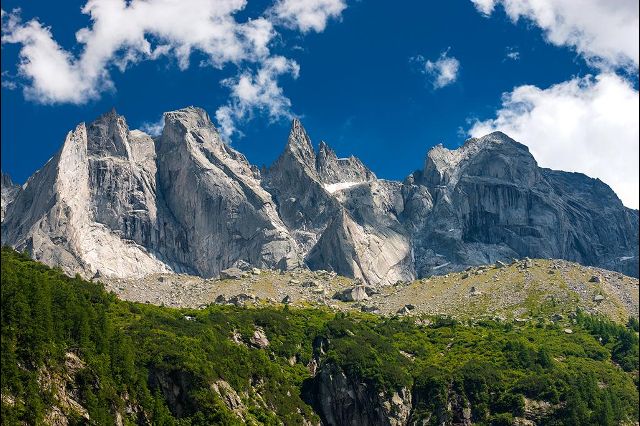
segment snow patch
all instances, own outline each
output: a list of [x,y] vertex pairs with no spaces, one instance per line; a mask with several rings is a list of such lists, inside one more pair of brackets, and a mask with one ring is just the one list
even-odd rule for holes
[[332,194],[338,191],[344,190],[359,184],[366,183],[364,182],[340,182],[338,183],[328,184],[324,184],[324,189],[331,194]]
[[444,267],[450,264],[450,262],[449,262],[436,266],[432,267],[432,270],[436,270]]

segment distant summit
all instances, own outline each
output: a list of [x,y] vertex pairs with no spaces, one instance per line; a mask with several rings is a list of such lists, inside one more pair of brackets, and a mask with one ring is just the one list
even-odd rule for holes
[[428,152],[423,169],[410,174],[402,183],[380,179],[356,157],[341,158],[323,141],[316,152],[301,122],[294,118],[285,150],[271,167],[262,171],[224,142],[205,111],[194,106],[165,113],[162,135],[153,138],[141,131],[129,129],[125,119],[113,110],[89,124],[81,123],[68,134],[60,151],[20,188],[2,173],[2,243],[30,252],[35,259],[84,276],[132,277],[161,272],[185,272],[206,277],[217,276],[222,270],[244,261],[257,267],[289,269],[300,267],[329,270],[378,286],[463,269],[469,266],[526,257],[560,258],[638,276],[638,211],[625,208],[612,190],[602,182],[583,175],[540,168],[526,147],[500,132],[469,140],[455,151],[437,145]]

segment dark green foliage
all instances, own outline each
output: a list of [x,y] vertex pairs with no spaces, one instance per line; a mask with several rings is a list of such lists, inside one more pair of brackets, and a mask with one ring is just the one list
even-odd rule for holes
[[[638,389],[634,382],[638,367],[637,319],[625,327],[600,318],[578,313],[572,336],[559,329],[532,322],[526,325],[488,321],[477,324],[461,324],[449,318],[432,318],[432,326],[417,325],[412,318],[388,318],[358,313],[344,314],[322,309],[210,307],[201,311],[172,309],[119,301],[97,284],[66,276],[9,249],[2,249],[2,424],[40,424],[57,398],[37,382],[43,371],[64,377],[67,353],[74,352],[86,366],[73,373],[73,388],[95,424],[113,424],[118,413],[130,424],[176,425],[243,424],[241,420],[212,389],[212,384],[224,380],[243,398],[245,421],[261,424],[301,424],[303,418],[318,419],[311,406],[300,397],[304,383],[312,380],[306,366],[315,356],[321,367],[327,363],[338,365],[351,379],[365,382],[388,395],[402,387],[410,388],[413,398],[413,418],[436,424],[453,419],[448,404],[469,408],[473,421],[481,425],[513,425],[515,418],[524,416],[525,398],[548,402],[552,409],[544,415],[542,423],[606,425],[638,420]],[[232,334],[240,334],[247,343],[256,326],[263,327],[271,344],[264,350],[232,342]],[[167,383],[180,389],[177,394],[166,389]],[[73,424],[83,424],[80,418],[71,419]]]
[[577,322],[587,330],[606,347],[611,351],[611,357],[613,361],[617,363],[626,371],[638,370],[639,354],[638,323],[638,319],[631,317],[628,322],[626,327],[615,323],[605,318],[601,317],[587,315],[579,311],[577,314]]

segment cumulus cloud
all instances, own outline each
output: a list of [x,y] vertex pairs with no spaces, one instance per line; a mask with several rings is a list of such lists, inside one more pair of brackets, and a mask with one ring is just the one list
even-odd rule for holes
[[245,72],[238,76],[224,80],[223,84],[231,90],[231,96],[228,104],[219,108],[216,112],[216,120],[219,124],[222,135],[227,139],[232,134],[237,131],[235,123],[250,118],[254,109],[266,114],[272,120],[292,117],[290,110],[291,102],[284,94],[282,89],[277,83],[278,76],[289,74],[297,79],[299,72],[299,65],[294,61],[281,56],[276,56],[266,59],[256,73]]
[[129,65],[144,59],[155,59],[161,56],[172,55],[178,60],[181,69],[188,68],[190,54],[196,50],[206,55],[210,64],[219,68],[227,62],[256,61],[269,55],[268,44],[275,34],[272,24],[263,18],[238,23],[233,15],[245,7],[245,0],[225,0],[214,2],[203,0],[178,1],[174,0],[125,1],[121,0],[89,0],[81,11],[90,16],[92,25],[76,32],[76,40],[81,53],[76,56],[64,49],[54,40],[50,29],[34,19],[22,24],[18,12],[3,14],[3,43],[21,43],[19,73],[31,83],[25,86],[25,95],[30,99],[43,103],[71,103],[80,104],[99,97],[101,93],[113,87],[108,68],[113,65],[124,71]]
[[543,30],[548,41],[555,45],[572,47],[591,64],[603,69],[609,69],[613,67],[639,67],[639,8],[637,0],[594,0],[572,1],[544,0],[471,0],[479,12],[487,16],[491,15],[498,5],[502,6],[510,19],[515,22],[522,18],[532,21]]
[[432,84],[434,89],[439,89],[455,82],[458,76],[460,68],[460,62],[454,57],[448,56],[449,48],[441,53],[439,57],[435,61],[427,60],[420,55],[411,59],[415,61],[422,67],[421,72],[428,76]]
[[[22,79],[25,98],[35,102],[46,104],[70,103],[81,104],[97,99],[105,92],[115,89],[110,75],[116,67],[122,72],[139,61],[167,57],[175,59],[180,69],[188,69],[192,52],[198,52],[207,58],[200,64],[221,69],[227,64],[234,64],[238,70],[238,77],[224,81],[224,85],[233,89],[229,117],[237,119],[250,116],[249,112],[253,107],[267,112],[270,117],[283,116],[283,108],[290,108],[290,104],[278,86],[276,78],[284,73],[298,74],[291,71],[293,61],[286,60],[289,71],[281,73],[276,65],[284,59],[272,56],[269,46],[277,34],[276,25],[286,25],[304,32],[312,30],[323,31],[330,17],[339,17],[346,6],[342,0],[291,1],[281,0],[260,16],[238,21],[235,15],[246,8],[247,0],[88,0],[81,11],[91,19],[91,25],[76,31],[76,45],[67,51],[54,39],[51,29],[35,18],[24,23],[20,18],[20,11],[2,12],[2,43],[13,43],[21,45],[18,75]],[[244,81],[251,81],[260,94],[252,97],[243,96]],[[252,76],[247,70],[256,68],[257,72]],[[237,81],[239,86],[236,91],[233,81]],[[236,127],[227,122],[227,129]]]
[[493,119],[475,122],[469,131],[470,136],[478,137],[495,130],[500,130],[528,146],[542,167],[579,172],[601,179],[611,187],[628,207],[639,208],[639,102],[638,93],[629,82],[612,73],[604,73],[594,77],[577,78],[543,89],[529,85],[520,86],[503,95],[502,105]]
[[278,0],[271,11],[278,21],[282,23],[289,28],[297,29],[305,33],[311,31],[321,32],[325,29],[327,22],[330,18],[339,18],[346,7],[346,2],[343,0]]

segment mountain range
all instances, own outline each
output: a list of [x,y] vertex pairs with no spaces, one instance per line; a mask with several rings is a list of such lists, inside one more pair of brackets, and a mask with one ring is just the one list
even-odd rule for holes
[[112,110],[89,124],[82,123],[68,133],[60,150],[23,185],[16,185],[2,173],[2,244],[27,252],[37,260],[89,278],[96,276],[131,278],[154,273],[176,272],[215,278],[226,268],[246,263],[261,268],[329,270],[377,286],[461,270],[470,266],[525,257],[565,259],[638,277],[638,210],[628,209],[604,182],[579,174],[540,168],[526,146],[499,132],[468,140],[455,151],[439,145],[428,151],[423,168],[408,175],[402,182],[380,179],[356,157],[341,158],[323,141],[316,151],[300,121],[294,118],[285,150],[270,168],[259,169],[222,139],[206,112],[199,108],[191,107],[165,113],[163,131],[157,138],[129,128],[124,117]]

